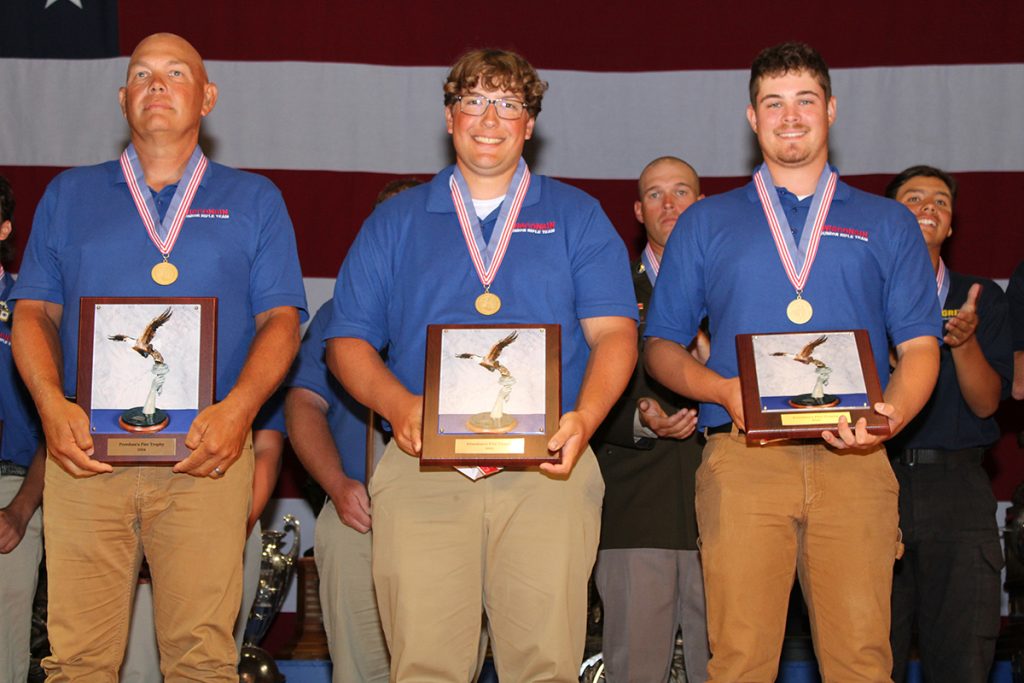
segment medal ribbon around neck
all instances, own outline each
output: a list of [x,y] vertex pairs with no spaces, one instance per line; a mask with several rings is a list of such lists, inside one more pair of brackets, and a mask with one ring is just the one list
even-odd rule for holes
[[456,165],[449,182],[453,201],[464,238],[477,274],[486,292],[495,278],[508,247],[516,222],[529,187],[531,175],[524,160],[520,159],[510,185],[511,192],[507,194],[501,205],[495,229],[490,238],[489,242],[485,243],[480,222],[474,210],[469,210],[472,200],[465,178]]
[[653,287],[656,283],[660,267],[660,263],[649,242],[648,242],[641,255],[641,260],[644,266],[648,279]]
[[166,262],[180,233],[186,216],[208,165],[207,159],[198,145],[195,148],[175,191],[163,221],[161,221],[151,192],[147,191],[144,174],[134,146],[130,144],[123,152],[120,158],[122,171],[137,209],[151,240],[160,252]]
[[940,256],[936,277],[937,292],[940,308],[944,308],[946,299],[950,288],[950,280],[948,276],[948,270]]
[[809,212],[812,222],[809,231],[805,225],[799,245],[797,245],[766,164],[762,164],[754,176],[755,185],[779,255],[788,278],[796,291],[797,299],[801,298],[814,262],[825,220],[835,192],[838,176],[826,165],[817,183]]

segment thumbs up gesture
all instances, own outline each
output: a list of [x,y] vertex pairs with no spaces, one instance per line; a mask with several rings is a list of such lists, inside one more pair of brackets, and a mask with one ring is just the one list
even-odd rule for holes
[[956,348],[971,340],[974,336],[979,321],[977,313],[977,300],[982,288],[981,283],[975,283],[970,289],[965,303],[961,306],[956,317],[948,321],[946,325],[946,333],[942,340],[951,348]]

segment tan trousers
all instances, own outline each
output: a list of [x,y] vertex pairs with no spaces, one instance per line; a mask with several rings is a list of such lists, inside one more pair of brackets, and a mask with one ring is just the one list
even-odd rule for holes
[[790,441],[764,447],[748,447],[736,433],[710,436],[697,475],[697,510],[706,593],[711,658],[708,681],[719,683],[775,681],[783,638],[789,597],[796,570],[808,604],[814,641],[823,681],[891,681],[892,658],[889,644],[890,594],[894,560],[899,550],[897,501],[899,489],[883,447],[866,455],[838,454],[819,444]]
[[535,469],[503,472],[475,482],[446,467],[420,472],[418,460],[401,452],[392,441],[370,482],[374,523],[373,570],[382,622],[392,656],[391,681],[466,682],[474,678],[482,610],[486,610],[497,675],[503,683],[576,682],[583,653],[587,603],[587,582],[596,556],[604,485],[592,450],[584,452],[569,479],[553,480]]
[[389,657],[376,602],[371,566],[372,533],[362,534],[344,524],[339,518],[333,502],[328,498],[317,520],[315,534],[315,556],[320,582],[320,600],[333,668],[332,683],[384,683],[389,679]]
[[[0,554],[0,634],[0,681],[23,681],[27,679],[30,661],[30,643],[32,608],[42,554],[42,512],[37,509],[31,518],[21,541],[15,549],[7,554]],[[25,477],[7,475],[0,477],[0,508],[7,506],[20,490]]]
[[116,681],[128,634],[132,599],[144,548],[151,567],[155,618],[162,672],[167,681],[237,682],[237,654],[232,632],[241,599],[243,545],[252,489],[253,455],[250,441],[241,458],[219,480],[172,473],[170,467],[118,467],[111,473],[76,480],[52,461],[47,462],[44,496],[44,520],[49,593],[48,631],[53,654],[42,662],[50,683],[103,683]]

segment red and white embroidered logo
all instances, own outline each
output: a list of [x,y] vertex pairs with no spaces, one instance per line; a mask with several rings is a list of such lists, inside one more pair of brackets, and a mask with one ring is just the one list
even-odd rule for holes
[[215,219],[230,219],[230,213],[228,209],[215,209],[191,208],[186,215],[186,218]]
[[869,232],[865,230],[859,229],[825,225],[822,231],[822,236],[835,237],[858,240],[865,242],[869,242]]
[[517,222],[514,227],[513,232],[516,233],[543,234],[554,234],[555,230],[555,221],[548,221],[543,223],[529,222]]

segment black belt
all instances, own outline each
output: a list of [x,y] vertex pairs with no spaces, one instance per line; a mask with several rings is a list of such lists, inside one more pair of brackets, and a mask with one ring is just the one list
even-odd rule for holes
[[889,454],[891,462],[910,467],[925,465],[943,465],[947,466],[968,465],[980,465],[984,456],[985,448],[970,448],[955,450],[927,449],[907,449]]
[[27,474],[27,468],[19,464],[9,461],[0,460],[0,476],[16,476],[25,477]]
[[706,436],[715,435],[713,434],[731,433],[733,429],[733,423],[734,422],[730,421],[720,425],[712,427],[707,427],[705,431]]

